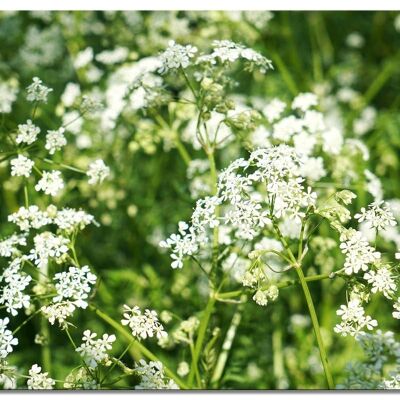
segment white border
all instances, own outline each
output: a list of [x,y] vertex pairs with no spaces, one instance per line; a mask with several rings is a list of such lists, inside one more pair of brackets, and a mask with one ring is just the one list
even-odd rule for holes
[[[67,399],[84,398],[87,400],[96,400],[100,397],[105,399],[116,398],[139,400],[146,400],[167,398],[198,399],[205,399],[212,398],[213,400],[221,398],[226,399],[256,399],[279,400],[292,399],[309,400],[310,398],[318,400],[341,398],[353,398],[365,400],[370,400],[383,395],[381,392],[364,392],[360,391],[354,392],[330,392],[326,391],[320,392],[316,391],[298,392],[293,391],[289,392],[272,392],[268,391],[250,392],[243,391],[219,392],[213,391],[207,392],[190,392],[184,391],[170,393],[172,392],[147,392],[147,393],[131,391],[132,392],[106,391],[108,392],[101,391],[73,392],[41,391],[40,393],[32,391],[24,392],[0,392],[1,399],[12,399],[14,400],[34,398],[52,398],[54,397]],[[386,391],[385,394],[398,396],[399,393]]]
[[360,10],[398,10],[400,6],[399,0],[381,0],[377,1],[367,0],[337,0],[333,1],[313,0],[248,0],[244,1],[232,0],[204,0],[200,1],[180,0],[145,0],[141,1],[137,0],[115,0],[111,1],[101,0],[72,0],[66,1],[60,0],[56,1],[52,0],[4,0],[0,4],[0,9],[7,10],[185,10],[189,9],[194,10],[238,10],[242,9],[249,10]]

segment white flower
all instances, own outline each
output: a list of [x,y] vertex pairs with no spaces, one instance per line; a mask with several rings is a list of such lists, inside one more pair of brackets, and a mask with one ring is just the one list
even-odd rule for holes
[[29,177],[31,173],[32,168],[34,164],[34,162],[28,158],[20,154],[18,157],[10,161],[11,167],[11,175],[14,176],[22,176]]
[[74,304],[70,301],[56,303],[40,307],[43,314],[48,320],[51,325],[54,325],[56,319],[61,327],[66,326],[66,319],[72,315],[76,308]]
[[30,252],[28,259],[32,260],[38,268],[46,268],[50,260],[53,259],[58,263],[60,263],[64,261],[66,257],[68,250],[69,239],[65,238],[61,236],[57,236],[50,232],[44,232],[36,235],[33,240],[34,244],[34,248]]
[[65,129],[62,127],[57,130],[51,130],[47,131],[45,148],[49,151],[50,154],[53,154],[67,144],[67,141],[64,135]]
[[9,322],[9,318],[7,317],[3,319],[0,319],[0,360],[6,358],[13,350],[13,346],[16,346],[18,343],[18,339],[13,337],[13,335],[11,331],[7,329],[7,326]]
[[162,64],[158,71],[161,73],[169,72],[167,71],[181,68],[186,69],[190,64],[190,59],[194,57],[195,53],[197,52],[197,48],[193,46],[189,45],[184,46],[176,44],[173,40],[169,41],[167,49],[162,53],[160,54],[159,58]]
[[12,109],[12,105],[15,101],[17,98],[18,88],[13,85],[11,81],[9,82],[0,82],[0,113],[10,113]]
[[40,132],[40,128],[34,125],[30,119],[28,119],[26,124],[19,124],[18,127],[18,134],[16,138],[16,142],[19,144],[22,143],[31,144],[36,141],[37,137]]
[[32,277],[21,271],[21,259],[14,259],[9,265],[3,272],[3,273],[0,277],[0,283],[4,283],[3,287],[0,290],[0,304],[5,304],[7,312],[14,316],[18,314],[18,309],[24,308],[28,308],[30,304],[30,295],[22,293],[31,281]]
[[341,305],[339,310],[336,311],[337,315],[341,316],[342,322],[336,325],[334,329],[335,333],[339,333],[343,336],[352,335],[350,336],[355,336],[361,332],[365,328],[371,330],[378,325],[377,321],[368,316],[365,315],[365,311],[358,299],[353,299],[347,305]]
[[286,103],[278,99],[274,99],[266,105],[263,109],[262,111],[265,116],[270,123],[280,118],[280,117],[282,113],[286,107]]
[[41,371],[41,367],[40,367],[36,364],[34,364],[29,371],[29,375],[30,377],[27,381],[27,383],[28,389],[35,390],[51,390],[55,384],[55,381],[51,378],[48,377],[48,373],[42,373]]
[[78,230],[82,230],[88,225],[95,222],[93,216],[89,214],[82,210],[77,210],[70,208],[64,208],[57,211],[53,221],[60,229],[70,233],[77,229]]
[[20,207],[18,211],[8,216],[8,221],[14,223],[23,231],[29,231],[30,228],[38,229],[52,222],[52,220],[49,216],[47,212],[43,212],[39,210],[38,206],[34,205],[27,207]]
[[93,333],[89,330],[85,330],[83,334],[81,346],[77,347],[76,350],[81,356],[84,360],[88,367],[92,368],[96,368],[98,364],[109,365],[109,357],[107,352],[112,349],[112,344],[116,339],[115,335],[103,334],[102,338],[96,339],[97,335],[96,333]]
[[164,374],[164,369],[162,363],[158,361],[149,361],[149,363],[142,359],[136,366],[135,370],[139,375],[141,379],[140,384],[136,385],[134,389],[143,390],[152,390],[159,389],[157,390],[174,389],[179,389],[175,382],[171,379],[166,378]]
[[88,182],[91,185],[95,185],[95,184],[103,182],[104,179],[109,176],[110,172],[110,171],[109,167],[105,165],[104,161],[100,159],[98,159],[89,164],[89,168],[88,169],[87,174],[90,178]]
[[42,191],[46,194],[53,196],[56,196],[58,192],[64,188],[64,183],[62,179],[60,171],[43,171],[42,177],[39,181],[35,186],[35,191]]
[[124,319],[120,320],[123,325],[128,325],[132,331],[132,335],[135,337],[144,339],[155,336],[159,339],[164,338],[168,336],[164,329],[163,325],[159,322],[157,314],[154,310],[145,309],[144,314],[137,305],[132,308],[124,304],[124,311],[123,315]]
[[364,274],[364,279],[368,280],[368,283],[372,284],[372,290],[371,288],[372,293],[382,292],[384,296],[390,299],[394,292],[398,288],[392,275],[390,270],[386,267],[381,267],[374,271],[372,270]]
[[298,109],[302,111],[303,112],[307,111],[310,107],[315,106],[318,104],[318,100],[316,95],[312,93],[299,93],[294,99],[292,103],[292,109]]
[[9,237],[0,241],[0,256],[3,257],[11,257],[19,253],[19,249],[15,246],[26,246],[26,239],[25,235],[20,235],[14,234]]
[[258,305],[265,306],[268,304],[268,298],[266,292],[261,290],[257,290],[253,297],[253,299]]
[[366,221],[367,226],[371,229],[381,230],[385,230],[389,226],[395,226],[397,223],[390,209],[388,204],[382,201],[374,202],[369,205],[367,211],[363,206],[360,213],[355,214],[354,217],[356,219],[360,222]]
[[400,297],[398,297],[396,302],[393,305],[394,310],[392,313],[393,318],[398,319],[400,319]]
[[61,302],[65,299],[71,301],[77,307],[85,309],[88,305],[86,300],[91,290],[91,285],[94,285],[97,279],[96,275],[90,272],[90,268],[86,266],[79,268],[71,266],[67,271],[54,274],[54,281],[56,281],[55,287],[57,292],[57,296],[53,298],[53,302]]
[[186,376],[190,371],[190,368],[188,363],[184,361],[179,363],[177,371],[177,374],[182,377]]
[[368,244],[368,242],[363,236],[360,232],[356,231],[352,233],[350,238],[340,244],[340,249],[346,256],[344,265],[345,269],[345,273],[349,275],[353,273],[357,273],[360,269],[364,271],[368,270],[368,264],[373,263],[380,259],[380,253],[378,252]]
[[41,80],[37,77],[33,77],[33,83],[27,87],[27,100],[32,102],[36,101],[37,102],[42,102],[46,103],[48,94],[54,90],[43,85]]

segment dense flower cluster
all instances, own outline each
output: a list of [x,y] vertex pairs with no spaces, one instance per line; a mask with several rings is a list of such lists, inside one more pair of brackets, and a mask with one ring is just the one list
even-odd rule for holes
[[168,389],[179,389],[175,382],[171,379],[166,378],[164,374],[164,369],[162,363],[158,361],[151,361],[147,363],[145,360],[140,360],[136,366],[135,370],[139,375],[141,379],[140,384],[136,385],[135,389],[147,390],[150,389],[159,389],[163,390]]
[[127,325],[131,330],[133,336],[139,339],[144,339],[155,336],[159,339],[165,338],[167,336],[167,332],[165,332],[163,325],[159,322],[157,314],[154,310],[145,309],[143,313],[138,306],[132,308],[124,304],[124,311],[123,316],[125,318],[121,320],[122,325]]
[[112,349],[112,344],[116,339],[115,335],[103,334],[102,338],[96,339],[97,335],[96,333],[92,333],[89,329],[83,332],[82,343],[76,350],[81,356],[84,360],[87,365],[91,368],[96,368],[98,364],[104,364],[106,365],[109,361],[108,351]]

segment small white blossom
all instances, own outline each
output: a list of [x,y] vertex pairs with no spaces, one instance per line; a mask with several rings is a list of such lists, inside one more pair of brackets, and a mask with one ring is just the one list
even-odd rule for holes
[[11,331],[7,329],[8,324],[9,322],[9,318],[7,317],[3,319],[0,319],[0,359],[5,359],[13,350],[13,346],[16,346],[18,343],[18,339],[13,337],[13,335]]
[[297,109],[302,111],[303,112],[307,111],[310,107],[315,106],[318,104],[318,100],[316,95],[312,93],[299,93],[294,99],[292,103],[292,109]]
[[40,307],[43,314],[48,320],[51,325],[54,325],[56,319],[61,327],[66,326],[66,320],[72,315],[76,308],[74,304],[69,301],[62,302],[56,303]]
[[132,308],[124,304],[124,311],[123,316],[125,318],[121,320],[121,324],[129,326],[131,330],[134,337],[145,339],[148,337],[156,336],[159,340],[167,336],[167,332],[164,331],[163,325],[159,322],[157,314],[154,310],[145,309],[143,314],[138,305]]
[[31,173],[32,168],[34,164],[34,162],[28,158],[20,154],[18,157],[10,161],[11,167],[11,175],[14,176],[22,176],[29,177]]
[[57,292],[57,296],[53,298],[53,302],[62,302],[66,300],[72,301],[75,306],[85,309],[88,306],[87,299],[91,289],[91,285],[94,285],[97,279],[96,275],[90,272],[90,268],[86,266],[79,268],[71,266],[67,271],[54,274],[55,287]]
[[39,181],[35,186],[35,191],[43,191],[46,195],[56,196],[64,187],[64,183],[61,176],[61,171],[43,171],[42,177]]
[[34,364],[29,371],[29,375],[30,377],[27,381],[27,383],[28,389],[35,390],[51,390],[55,384],[55,382],[52,378],[48,377],[48,373],[42,373],[41,371],[41,367],[40,367],[36,364]]
[[162,53],[160,54],[159,58],[162,64],[159,70],[160,73],[164,73],[175,69],[181,68],[186,69],[190,64],[190,59],[193,58],[197,51],[196,47],[189,45],[183,46],[178,44],[171,40],[169,41],[167,49]]
[[400,297],[398,297],[396,302],[393,305],[394,310],[392,313],[393,318],[398,319],[400,319]]
[[20,144],[21,143],[31,144],[36,141],[37,137],[40,132],[40,128],[34,125],[30,119],[28,119],[26,124],[19,124],[18,127],[18,133],[16,139],[16,143]]
[[361,332],[365,328],[371,330],[378,325],[377,321],[373,319],[369,316],[365,315],[365,311],[358,299],[353,299],[347,305],[341,305],[339,310],[336,311],[337,315],[341,316],[342,322],[334,327],[334,331],[344,336],[350,335],[355,336]]
[[21,263],[20,259],[14,259],[0,276],[0,283],[4,283],[0,290],[0,304],[5,304],[7,312],[14,316],[18,315],[18,310],[22,308],[28,308],[30,304],[30,296],[24,293],[25,288],[28,286],[32,279],[32,277],[21,271]]
[[361,222],[366,221],[367,226],[371,229],[382,230],[389,226],[395,226],[397,223],[392,212],[391,212],[388,204],[382,201],[376,202],[370,204],[366,210],[363,206],[361,209],[361,212],[354,215],[354,218]]
[[26,246],[26,236],[24,235],[20,235],[14,234],[9,237],[0,241],[0,256],[9,258],[19,253],[19,249],[15,246]]
[[64,135],[65,129],[61,127],[57,130],[51,130],[47,131],[45,148],[49,151],[50,154],[54,154],[55,152],[59,150],[67,144],[67,141]]
[[42,84],[42,82],[38,77],[34,77],[33,79],[33,83],[27,87],[27,100],[31,102],[42,102],[46,103],[48,94],[54,90],[50,88],[49,88]]
[[90,178],[88,182],[90,185],[94,185],[103,182],[103,180],[109,176],[110,172],[110,171],[109,167],[105,165],[104,161],[100,159],[98,159],[89,164],[89,168],[88,169],[87,174]]
[[270,123],[280,118],[280,117],[282,113],[286,107],[286,103],[278,99],[274,99],[264,107],[262,111],[265,116]]
[[364,274],[364,279],[368,280],[368,283],[372,284],[372,290],[371,288],[372,293],[382,292],[384,296],[390,299],[393,294],[397,288],[394,278],[391,273],[390,269],[385,266],[379,268],[375,271],[371,270]]
[[345,264],[344,262],[345,273],[349,275],[355,273],[356,273],[360,270],[364,271],[368,270],[368,264],[373,263],[380,259],[380,253],[378,252],[368,244],[368,241],[362,236],[361,232],[355,231],[348,240],[344,241],[340,244],[340,248],[342,252],[346,255]]
[[52,222],[52,220],[49,216],[47,212],[40,211],[37,205],[33,205],[26,208],[21,206],[18,211],[8,216],[8,221],[14,223],[23,231],[29,231],[29,228],[38,229]]
[[164,374],[164,369],[162,363],[158,361],[150,361],[147,363],[142,358],[136,366],[135,370],[139,375],[141,379],[140,384],[136,385],[134,389],[143,390],[152,390],[179,389],[176,383],[171,379],[166,378]]
[[77,347],[76,350],[81,356],[84,360],[88,367],[92,368],[96,368],[98,364],[109,365],[109,356],[107,352],[112,349],[112,344],[116,339],[115,335],[103,334],[102,338],[96,339],[97,335],[96,333],[93,333],[89,330],[85,330],[83,334],[81,346]]
[[68,250],[69,239],[54,234],[50,232],[44,232],[36,235],[33,239],[34,243],[34,248],[30,252],[28,259],[32,260],[38,268],[46,268],[50,260],[53,259],[58,263],[60,263],[64,261],[66,257]]

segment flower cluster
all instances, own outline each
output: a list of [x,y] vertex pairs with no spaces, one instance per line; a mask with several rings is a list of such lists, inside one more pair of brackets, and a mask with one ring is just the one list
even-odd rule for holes
[[11,175],[14,176],[22,176],[29,177],[31,173],[32,169],[34,165],[34,161],[31,160],[23,155],[20,154],[18,157],[10,161],[11,169]]
[[346,238],[347,240],[343,241],[340,245],[340,250],[346,255],[345,264],[344,262],[345,273],[349,275],[357,273],[359,270],[366,271],[368,270],[368,264],[377,262],[380,258],[381,254],[368,244],[368,242],[363,236],[361,232],[355,231],[350,233],[350,237]]
[[162,73],[168,72],[170,70],[175,70],[180,68],[185,69],[190,65],[190,59],[194,57],[195,53],[197,52],[197,48],[193,46],[189,45],[183,46],[178,44],[173,41],[170,41],[167,48],[164,52],[160,54],[159,58],[161,62],[162,66],[159,68],[159,72]]
[[34,363],[29,371],[29,378],[27,382],[28,389],[35,390],[51,390],[55,384],[55,382],[52,378],[48,377],[48,372],[40,372],[42,371],[41,367]]
[[164,369],[162,363],[158,361],[151,361],[147,363],[146,361],[142,359],[136,365],[135,370],[141,378],[140,384],[136,385],[134,389],[145,390],[152,390],[157,389],[161,390],[170,389],[179,389],[176,383],[171,379],[166,378],[164,374]]
[[43,84],[42,80],[37,77],[34,77],[33,80],[32,84],[30,84],[27,88],[27,100],[31,102],[42,102],[46,103],[48,94],[54,90],[50,88],[49,88],[44,85]]
[[122,325],[127,325],[131,330],[134,337],[141,339],[145,339],[148,337],[152,337],[154,336],[160,339],[167,337],[167,333],[164,329],[163,325],[159,322],[157,314],[154,310],[145,309],[143,313],[138,306],[132,308],[124,304],[124,311],[123,316],[125,318],[121,320]]
[[93,333],[89,330],[85,330],[82,339],[82,343],[76,350],[90,368],[96,368],[98,364],[102,364],[107,365],[109,362],[109,358],[108,351],[112,349],[112,344],[116,339],[115,335],[103,334],[102,338],[96,339],[97,335],[96,333]]
[[390,210],[389,205],[384,203],[383,201],[378,201],[380,202],[375,202],[369,205],[368,209],[362,208],[361,209],[360,213],[355,214],[354,217],[356,219],[360,222],[366,221],[366,225],[370,228],[378,231],[383,230],[389,226],[395,226],[397,223],[394,217],[392,212]]
[[336,325],[334,329],[335,333],[339,333],[343,336],[352,335],[350,336],[355,336],[361,332],[365,328],[371,330],[378,325],[377,321],[373,319],[369,316],[365,315],[365,311],[361,304],[360,300],[355,298],[349,302],[347,306],[345,305],[341,305],[339,310],[336,312],[342,319],[341,323]]
[[55,287],[57,292],[57,296],[53,298],[53,302],[62,302],[64,299],[72,301],[75,306],[85,309],[88,305],[86,300],[91,290],[91,286],[95,284],[97,277],[90,270],[89,266],[84,266],[80,268],[72,266],[66,271],[54,274]]
[[[257,149],[250,154],[249,160],[239,159],[230,164],[219,176],[217,196],[206,197],[197,201],[192,217],[190,226],[182,221],[179,225],[179,233],[171,235],[167,240],[161,242],[159,246],[172,249],[172,268],[182,268],[184,257],[193,255],[208,242],[207,232],[218,226],[230,228],[238,239],[252,240],[266,227],[272,225],[272,219],[289,219],[298,225],[305,216],[308,209],[315,206],[317,197],[316,193],[309,187],[305,190],[300,172],[301,161],[293,148],[286,145],[281,145],[265,149]],[[262,197],[254,191],[254,185],[264,184],[266,189],[266,196]],[[217,214],[216,209],[225,210]]]
[[18,339],[13,337],[13,335],[11,331],[7,329],[8,324],[9,322],[9,318],[7,317],[3,319],[0,319],[0,360],[6,358],[13,350],[13,346],[16,346],[18,343]]

